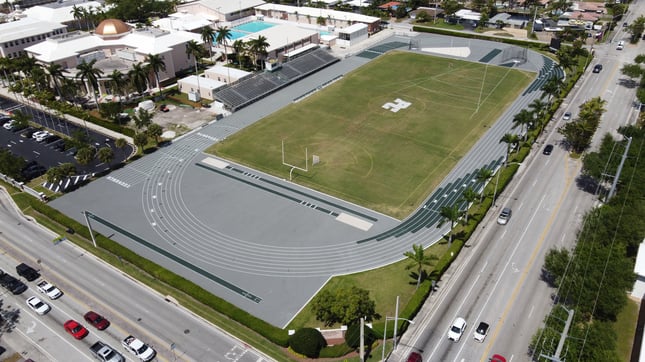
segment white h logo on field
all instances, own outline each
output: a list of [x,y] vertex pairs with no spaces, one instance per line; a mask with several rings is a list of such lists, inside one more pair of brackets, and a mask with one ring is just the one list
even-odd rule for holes
[[411,104],[410,102],[406,102],[398,98],[393,102],[390,102],[386,103],[381,107],[383,108],[390,111],[395,113],[402,109],[408,108]]

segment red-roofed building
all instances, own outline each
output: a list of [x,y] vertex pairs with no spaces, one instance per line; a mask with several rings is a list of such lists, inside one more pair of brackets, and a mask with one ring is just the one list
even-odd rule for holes
[[399,5],[400,7],[401,3],[399,2],[395,2],[395,1],[393,2],[389,2],[378,6],[379,9],[386,10],[396,10]]

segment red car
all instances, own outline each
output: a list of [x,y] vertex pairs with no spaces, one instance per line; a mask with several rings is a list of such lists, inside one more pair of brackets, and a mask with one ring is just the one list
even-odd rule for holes
[[67,332],[72,335],[75,339],[80,340],[87,336],[89,333],[87,329],[77,322],[73,320],[68,320],[68,321],[64,323],[64,327]]
[[489,360],[491,362],[506,362],[506,358],[498,354],[494,354]]
[[100,330],[103,330],[107,328],[110,324],[110,322],[102,316],[97,313],[93,311],[88,311],[84,316],[85,321],[89,323],[91,325]]
[[415,352],[411,352],[409,356],[408,357],[407,362],[422,362],[422,357],[419,353]]

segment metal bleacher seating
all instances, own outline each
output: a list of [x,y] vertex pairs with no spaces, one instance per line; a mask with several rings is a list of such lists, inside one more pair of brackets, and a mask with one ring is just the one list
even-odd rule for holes
[[235,83],[215,92],[215,98],[226,106],[229,110],[234,111],[254,102],[280,89],[285,86],[334,63],[340,60],[324,49],[319,48],[283,64],[282,67],[272,72],[264,72]]

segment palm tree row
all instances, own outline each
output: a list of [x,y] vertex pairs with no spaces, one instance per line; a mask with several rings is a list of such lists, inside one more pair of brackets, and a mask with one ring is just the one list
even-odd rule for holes
[[95,28],[97,23],[107,18],[106,10],[102,7],[98,8],[90,7],[86,8],[82,7],[77,7],[75,4],[70,11],[70,13],[77,22],[78,29],[83,29],[87,30]]

